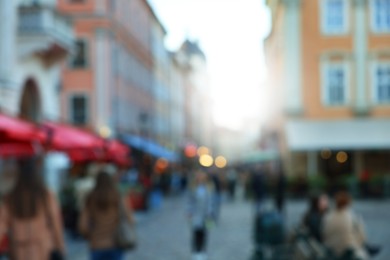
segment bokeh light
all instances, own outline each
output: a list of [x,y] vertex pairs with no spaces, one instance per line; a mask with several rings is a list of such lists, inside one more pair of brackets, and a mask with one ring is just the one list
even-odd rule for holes
[[348,156],[346,152],[340,151],[342,152],[338,152],[336,158],[339,163],[344,163],[348,160]]
[[210,154],[210,152],[209,148],[205,147],[206,146],[202,146],[198,148],[197,152],[199,156],[205,155],[206,154]]
[[222,156],[218,156],[215,160],[215,164],[217,166],[215,167],[222,168],[226,167],[227,163],[227,162],[226,158]]
[[107,126],[102,126],[101,128],[100,126],[99,132],[100,136],[104,138],[106,138],[110,137],[112,133],[111,129]]
[[327,149],[325,149],[321,151],[321,156],[323,159],[327,159],[326,160],[331,158],[332,154],[331,150]]
[[191,144],[190,144],[185,147],[184,153],[186,157],[191,158],[195,157],[197,154],[197,147],[195,145]]
[[158,172],[162,172],[166,170],[168,168],[169,164],[169,162],[164,158],[159,158],[156,163],[156,169]]
[[212,157],[213,156],[207,155],[209,154],[205,154],[201,156],[200,155],[199,162],[203,167],[211,167],[213,165],[214,161]]

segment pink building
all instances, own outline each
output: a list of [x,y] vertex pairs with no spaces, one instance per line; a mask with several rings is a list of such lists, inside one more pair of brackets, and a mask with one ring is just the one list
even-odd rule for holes
[[115,1],[103,0],[59,0],[58,6],[61,11],[72,17],[77,38],[74,54],[69,60],[63,76],[63,86],[61,107],[64,119],[74,124],[90,128],[106,136],[121,133],[130,133],[151,137],[155,136],[153,125],[155,105],[153,85],[154,69],[152,26],[159,23],[153,11],[146,0],[136,0],[132,1],[120,0]]

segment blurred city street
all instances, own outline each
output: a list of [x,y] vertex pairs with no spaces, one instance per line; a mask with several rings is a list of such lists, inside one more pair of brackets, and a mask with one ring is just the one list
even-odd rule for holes
[[[127,254],[125,259],[156,260],[182,260],[191,259],[190,248],[190,232],[185,213],[186,206],[185,199],[181,198],[172,198],[165,201],[163,206],[160,210],[150,213],[137,215],[137,226],[139,246],[135,251]],[[252,232],[251,228],[252,222],[252,211],[250,202],[236,201],[235,203],[225,202],[222,208],[220,223],[211,229],[208,251],[209,260],[244,260],[249,259],[253,248]],[[385,248],[390,237],[390,230],[388,227],[388,220],[390,217],[390,205],[389,201],[356,201],[353,206],[357,213],[361,215],[365,221],[367,234],[370,243],[380,244],[383,251],[374,259],[381,260],[385,260],[389,258],[390,254],[390,248]],[[290,229],[299,223],[301,217],[306,208],[306,201],[298,200],[296,201],[289,201],[287,205],[287,222]],[[81,242],[69,241],[69,259],[87,259],[87,248],[85,243]]]
[[[125,259],[146,260],[170,260],[203,259],[207,243],[207,260],[252,260],[256,258],[274,258],[308,260],[367,260],[381,248],[378,260],[390,260],[390,48],[390,0],[231,0],[209,1],[187,0],[0,0],[0,172],[0,259],[33,260],[52,259],[53,254],[73,260],[122,260],[122,249],[133,249],[134,218],[136,219],[137,247],[125,255]],[[286,239],[284,227],[295,232],[292,240]],[[276,202],[275,210],[260,210]],[[263,203],[271,193],[275,200]],[[263,245],[279,245],[272,250]],[[218,223],[210,223],[217,215]],[[236,194],[237,200],[228,200]]]

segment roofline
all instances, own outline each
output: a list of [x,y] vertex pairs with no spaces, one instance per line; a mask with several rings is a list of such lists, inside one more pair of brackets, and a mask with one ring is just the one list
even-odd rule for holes
[[163,31],[164,35],[168,34],[167,33],[167,31],[156,14],[156,13],[152,7],[149,3],[149,1],[147,0],[143,0],[144,4],[145,3],[153,17],[157,22],[160,27]]

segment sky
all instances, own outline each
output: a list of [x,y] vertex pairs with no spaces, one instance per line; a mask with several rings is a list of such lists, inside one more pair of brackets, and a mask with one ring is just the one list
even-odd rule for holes
[[266,71],[263,55],[263,46],[262,42],[269,32],[270,22],[269,14],[263,0],[149,0],[167,31],[166,47],[171,50],[176,50],[186,38],[198,41],[207,58],[207,64],[210,77],[210,87],[211,95],[214,101],[213,116],[218,125],[234,129],[238,129],[242,126],[245,119],[252,118],[264,119],[266,111],[266,98],[263,92],[264,82]]

